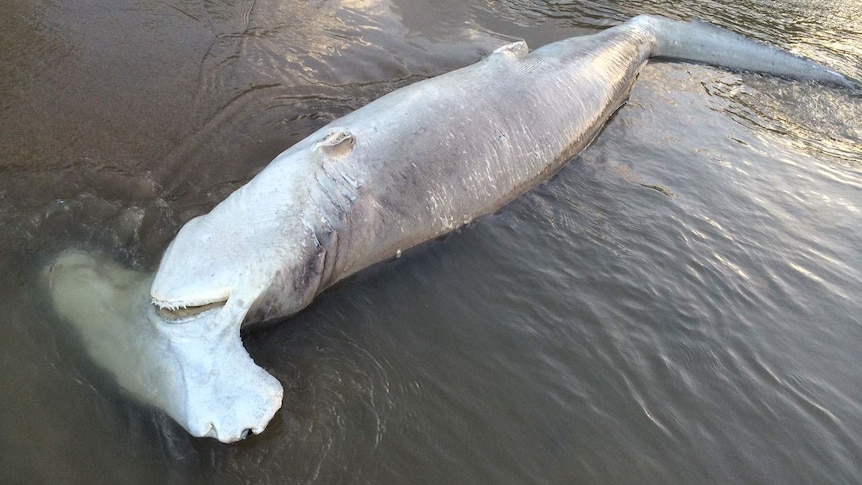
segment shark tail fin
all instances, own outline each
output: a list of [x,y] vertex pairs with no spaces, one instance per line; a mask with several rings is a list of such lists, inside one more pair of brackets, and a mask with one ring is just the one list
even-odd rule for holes
[[632,19],[628,23],[647,29],[653,34],[655,42],[651,50],[651,57],[656,57],[702,63],[732,69],[756,72],[805,81],[811,81],[851,88],[860,88],[859,84],[836,72],[809,60],[699,20],[680,22],[656,16],[641,15]]

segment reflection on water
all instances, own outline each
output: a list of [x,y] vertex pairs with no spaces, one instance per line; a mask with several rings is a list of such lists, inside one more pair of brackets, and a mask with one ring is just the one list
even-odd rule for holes
[[589,150],[548,183],[496,214],[398,260],[367,271],[280,326],[246,336],[245,343],[256,361],[285,384],[285,406],[264,434],[233,447],[194,439],[159,413],[132,402],[86,360],[71,331],[59,325],[34,285],[40,264],[70,246],[101,250],[129,266],[151,270],[180,224],[212,207],[285,148],[320,126],[402,85],[473,62],[507,39],[524,38],[534,47],[559,38],[588,33],[644,12],[683,18],[696,16],[815,59],[862,79],[862,11],[858,2],[770,1],[726,2],[356,1],[214,1],[14,2],[5,5],[0,22],[0,254],[3,263],[0,336],[0,482],[288,482],[457,483],[686,482],[852,483],[862,480],[862,383],[859,378],[860,247],[862,100],[859,94],[691,65],[655,64],[645,70],[628,103]]

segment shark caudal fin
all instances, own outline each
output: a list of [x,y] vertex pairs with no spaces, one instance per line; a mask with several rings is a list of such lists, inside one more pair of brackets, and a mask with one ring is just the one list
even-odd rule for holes
[[769,74],[798,80],[811,81],[851,88],[860,88],[859,84],[836,72],[811,61],[702,21],[680,22],[656,16],[640,15],[628,21],[631,25],[647,29],[653,33],[656,42],[651,51],[651,57],[655,57],[696,62],[733,69]]

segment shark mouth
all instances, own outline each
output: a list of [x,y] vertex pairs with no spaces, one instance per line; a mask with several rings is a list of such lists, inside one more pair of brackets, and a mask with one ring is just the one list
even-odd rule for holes
[[186,305],[174,302],[169,302],[152,298],[152,302],[156,309],[156,313],[161,317],[169,321],[177,321],[190,319],[198,316],[203,313],[221,309],[227,302],[229,298],[225,298],[207,303]]

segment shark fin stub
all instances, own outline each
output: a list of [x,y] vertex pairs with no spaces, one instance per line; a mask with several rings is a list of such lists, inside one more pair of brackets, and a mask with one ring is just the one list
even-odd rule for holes
[[326,134],[323,139],[313,145],[313,150],[324,154],[328,156],[337,158],[345,155],[351,152],[356,144],[355,136],[349,130],[343,129],[333,129]]
[[502,55],[516,58],[529,54],[529,48],[525,40],[519,40],[514,42],[507,44],[497,48],[492,52],[492,56],[497,55]]

